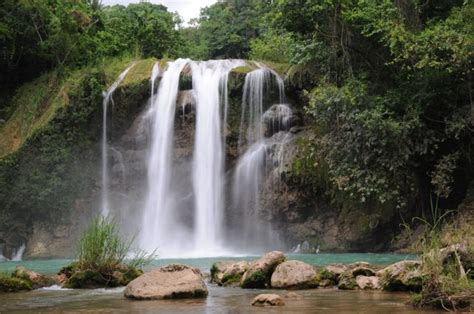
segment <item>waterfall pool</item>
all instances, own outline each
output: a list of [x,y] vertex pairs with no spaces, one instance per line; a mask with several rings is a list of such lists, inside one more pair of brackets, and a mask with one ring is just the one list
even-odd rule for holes
[[[287,254],[288,260],[299,260],[314,265],[325,265],[337,263],[348,264],[362,261],[378,265],[388,265],[400,261],[410,259],[416,259],[416,255],[381,253],[323,253],[319,254]],[[203,258],[168,258],[158,259],[144,269],[147,270],[173,263],[177,263],[186,264],[198,268],[204,272],[209,272],[211,267],[214,262],[224,260],[254,260],[260,256],[243,256],[201,257]],[[0,262],[0,272],[13,272],[17,264],[37,272],[48,274],[55,274],[63,267],[69,264],[72,260],[64,259],[54,259],[50,260],[36,260],[10,261]]]
[[[170,313],[258,313],[264,310],[259,307],[253,307],[249,304],[255,296],[261,293],[275,293],[285,296],[288,292],[284,290],[248,290],[237,288],[224,288],[208,283],[209,293],[208,299],[196,300],[135,301],[128,300],[123,297],[123,288],[83,290],[71,290],[52,287],[21,293],[0,294],[0,312],[68,312],[120,312],[147,313],[151,312]],[[286,306],[275,308],[265,308],[265,312],[276,313],[314,313],[318,312],[339,313],[406,313],[437,312],[417,309],[405,304],[410,300],[410,295],[406,293],[392,293],[377,291],[345,291],[332,288],[295,291],[303,298],[298,300],[284,298]],[[325,265],[333,263],[350,263],[360,261],[365,261],[374,264],[385,265],[407,259],[415,259],[414,255],[355,253],[342,253],[338,254],[324,253],[319,255],[305,254],[290,254],[287,258],[299,260],[316,265]],[[62,267],[68,264],[72,260],[60,259],[54,260],[33,260],[0,262],[0,272],[12,272],[16,265],[22,265],[32,270],[47,274],[54,274]],[[208,273],[213,262],[221,260],[252,260],[258,256],[226,256],[224,257],[165,259],[156,260],[147,270],[170,263],[182,263],[194,266]]]

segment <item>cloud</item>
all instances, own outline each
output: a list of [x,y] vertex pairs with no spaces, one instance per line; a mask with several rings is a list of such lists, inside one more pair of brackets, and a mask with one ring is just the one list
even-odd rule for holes
[[[199,17],[201,7],[202,8],[214,4],[217,0],[150,0],[149,2],[153,3],[162,4],[169,8],[167,9],[172,12],[177,12],[183,17],[184,21],[188,22],[192,18]],[[126,5],[130,3],[138,3],[138,0],[104,0],[101,2],[105,5],[110,5],[119,4]]]

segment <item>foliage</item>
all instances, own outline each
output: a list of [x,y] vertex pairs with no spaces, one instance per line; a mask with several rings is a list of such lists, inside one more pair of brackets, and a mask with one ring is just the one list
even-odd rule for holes
[[25,291],[32,290],[32,287],[31,282],[5,274],[0,274],[0,292],[12,292]]
[[122,240],[114,222],[108,218],[104,217],[99,217],[94,219],[91,225],[83,234],[79,242],[79,249],[78,260],[61,271],[67,276],[66,286],[72,288],[80,288],[102,286],[112,286],[125,285],[132,280],[142,274],[140,268],[150,263],[156,256],[155,252],[149,253],[140,250],[136,251],[132,258],[129,257],[133,240],[127,241]]
[[116,227],[115,223],[108,218],[101,217],[95,219],[87,230],[83,234],[80,240],[79,247],[79,252],[77,269],[88,269],[95,270],[103,274],[112,273],[115,269],[119,268],[123,265],[127,265],[133,268],[139,268],[148,264],[156,257],[155,252],[148,254],[142,251],[138,251],[133,258],[129,259],[127,257],[130,251],[133,240],[129,241],[123,241],[120,236]]
[[276,62],[281,63],[289,63],[292,56],[290,48],[294,45],[293,37],[288,33],[279,33],[274,31],[270,31],[265,33],[260,37],[251,41],[250,44],[250,58],[256,60],[264,60]]

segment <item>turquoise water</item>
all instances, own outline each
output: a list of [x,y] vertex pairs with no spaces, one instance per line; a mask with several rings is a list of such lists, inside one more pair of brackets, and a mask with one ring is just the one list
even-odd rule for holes
[[[325,253],[317,255],[311,254],[289,254],[287,259],[298,260],[314,265],[318,265],[322,266],[335,263],[349,264],[350,263],[364,261],[371,264],[386,265],[408,259],[417,259],[416,255],[384,254],[360,253]],[[71,261],[66,259],[57,259],[53,260],[33,260],[0,262],[0,272],[11,272],[15,269],[16,265],[20,265],[37,272],[48,274],[52,274],[56,273],[64,266],[68,265]],[[228,260],[254,260],[259,256],[240,256],[238,257],[215,257],[179,259],[159,259],[154,261],[151,265],[147,267],[148,269],[157,267],[172,263],[178,263],[185,264],[196,267],[204,271],[208,272],[212,264],[217,261]]]
[[[213,284],[208,284],[209,294],[206,299],[174,300],[140,301],[129,300],[123,297],[123,288],[105,289],[61,289],[53,287],[26,292],[0,294],[0,313],[7,312],[24,313],[37,312],[60,313],[78,312],[85,313],[170,313],[174,314],[221,313],[302,313],[306,314],[319,313],[364,313],[405,314],[440,313],[435,311],[428,310],[422,311],[407,305],[411,295],[404,293],[389,293],[381,291],[351,291],[339,290],[332,288],[297,291],[298,299],[286,298],[288,292],[284,290],[260,290],[218,287]],[[321,266],[334,263],[342,263],[346,264],[361,261],[368,262],[372,264],[385,265],[403,260],[418,258],[413,255],[381,254],[349,254],[296,254],[288,255],[288,259],[300,260],[310,264]],[[12,262],[0,262],[0,272],[12,272],[16,265],[22,265],[35,271],[47,274],[54,274],[62,267],[69,264],[72,260],[43,260]],[[235,257],[194,258],[184,259],[157,259],[152,265],[148,266],[149,269],[171,263],[183,263],[197,267],[204,271],[208,272],[213,262],[221,260],[254,260],[257,256]],[[286,305],[278,308],[261,308],[251,306],[252,298],[261,293],[277,293],[283,297]]]

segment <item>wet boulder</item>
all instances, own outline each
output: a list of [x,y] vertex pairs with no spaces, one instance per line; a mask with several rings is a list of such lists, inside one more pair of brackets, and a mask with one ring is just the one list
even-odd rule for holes
[[128,298],[140,300],[159,299],[172,299],[195,298],[203,298],[207,297],[208,291],[205,283],[199,270],[186,265],[173,264],[165,266],[144,274],[134,280],[127,285],[124,291],[124,296]]
[[285,261],[285,257],[283,253],[279,251],[273,251],[266,254],[260,258],[250,263],[248,270],[244,274],[241,281],[241,288],[268,288],[270,284],[271,277],[273,272],[277,266]]
[[262,118],[264,129],[264,133],[266,137],[269,137],[276,133],[280,131],[288,131],[294,124],[294,117],[292,112],[289,106],[285,104],[274,104],[263,114]]
[[27,269],[24,267],[20,266],[16,266],[16,268],[12,276],[17,278],[22,279],[30,283],[32,288],[35,289],[50,286],[56,284],[56,281],[52,278],[35,272]]
[[390,265],[383,269],[377,272],[377,274],[380,278],[380,285],[383,290],[392,291],[420,291],[422,287],[423,277],[421,269],[421,262],[417,261],[412,261],[409,260],[405,261],[401,261],[394,264]]
[[237,261],[239,262],[231,261],[220,261],[213,264],[211,268],[211,282],[218,284],[220,286],[236,286],[240,285],[240,282],[244,273],[249,267],[249,262],[245,261]]
[[356,281],[357,285],[359,288],[364,290],[371,289],[380,289],[379,278],[380,277],[374,276],[368,276],[360,275],[356,277]]
[[346,271],[339,276],[338,285],[338,289],[345,290],[354,290],[358,288],[357,281],[356,283],[356,278],[353,276],[351,271]]
[[281,306],[285,305],[285,304],[283,300],[279,295],[275,294],[260,294],[254,298],[251,304],[253,306]]
[[282,263],[277,266],[271,277],[271,287],[279,289],[303,289],[316,288],[318,284],[317,272],[315,271],[314,267],[310,265],[300,261],[291,260],[293,261],[287,261]]

